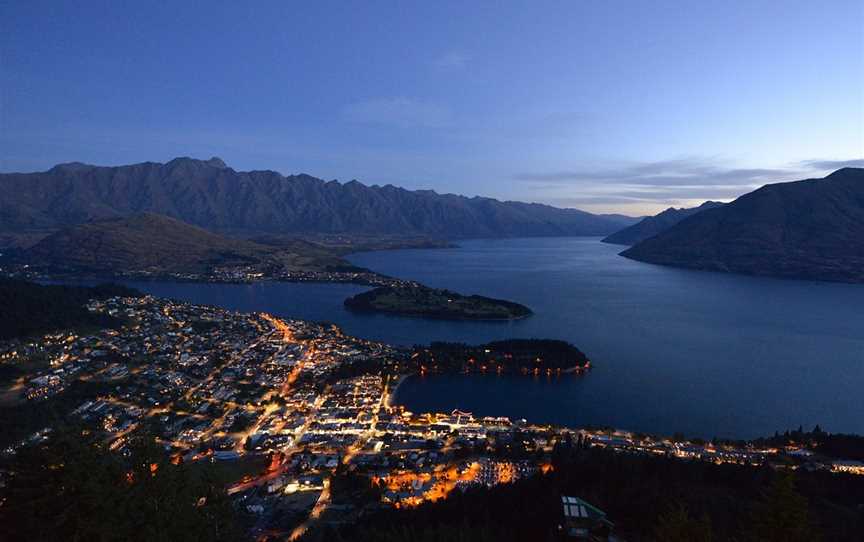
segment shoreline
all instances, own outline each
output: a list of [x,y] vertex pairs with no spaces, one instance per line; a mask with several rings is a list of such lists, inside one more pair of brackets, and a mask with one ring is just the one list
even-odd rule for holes
[[400,376],[391,389],[389,389],[387,395],[384,406],[390,408],[396,405],[395,400],[397,394],[399,389],[405,381],[408,378],[413,375],[409,374],[400,375]]
[[343,306],[348,312],[376,314],[424,320],[463,322],[515,322],[534,316],[534,311],[528,307],[508,300],[500,300],[477,295],[454,294],[467,299],[474,297],[499,304],[519,306],[524,312],[503,317],[475,317],[466,315],[419,311],[408,308],[401,310],[393,310],[375,307],[371,303],[355,304],[354,300],[360,296],[367,295],[381,288],[394,288],[389,284],[382,284],[379,280],[401,283],[413,283],[415,287],[432,291],[436,289],[411,281],[397,279],[371,271],[366,271],[370,276],[356,276],[360,273],[342,277],[305,277],[265,276],[250,278],[224,278],[196,276],[180,276],[168,274],[154,274],[134,275],[90,273],[74,273],[66,274],[38,273],[32,274],[11,273],[0,267],[0,278],[14,280],[23,280],[37,283],[76,284],[96,285],[129,282],[158,282],[182,284],[193,284],[250,286],[261,284],[315,284],[352,285],[371,288],[343,299]]

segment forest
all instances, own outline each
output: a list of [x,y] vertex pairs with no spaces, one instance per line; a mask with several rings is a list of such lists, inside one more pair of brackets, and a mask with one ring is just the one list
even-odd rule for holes
[[42,285],[22,280],[0,278],[0,340],[5,340],[42,335],[59,330],[83,331],[82,330],[119,327],[122,323],[119,319],[106,315],[90,313],[84,305],[91,299],[102,299],[117,296],[137,296],[142,295],[135,290],[114,284],[104,284],[92,287],[59,285]]

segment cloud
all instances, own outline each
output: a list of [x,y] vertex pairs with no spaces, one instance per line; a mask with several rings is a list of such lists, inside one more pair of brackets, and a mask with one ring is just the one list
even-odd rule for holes
[[343,112],[344,118],[350,122],[369,124],[375,124],[395,126],[405,128],[440,128],[452,125],[453,121],[453,116],[449,109],[441,105],[423,102],[404,97],[393,97],[376,99],[348,105]]
[[579,207],[591,205],[604,205],[628,203],[642,203],[648,201],[655,203],[655,200],[648,200],[637,198],[631,198],[624,196],[574,196],[570,197],[566,197],[548,198],[543,202],[558,207]]
[[459,70],[465,68],[472,58],[468,55],[455,51],[451,51],[433,60],[432,65],[436,68],[446,70]]
[[802,162],[804,166],[819,170],[835,170],[847,167],[853,167],[860,168],[864,167],[864,159],[852,159],[850,160],[810,160]]
[[570,170],[540,173],[523,173],[515,176],[516,180],[532,183],[536,182],[570,184],[596,183],[649,186],[697,186],[730,185],[750,186],[756,184],[770,182],[799,172],[778,168],[724,168],[716,165],[712,162],[692,159],[662,161],[638,163],[617,167],[602,169]]
[[684,158],[668,160],[611,164],[602,167],[516,174],[515,179],[529,185],[532,190],[545,194],[545,200],[552,204],[590,208],[632,209],[638,212],[652,213],[670,206],[693,206],[707,200],[728,201],[768,183],[804,178],[809,171],[804,167],[756,168],[741,168],[725,167],[715,158]]
[[710,199],[728,201],[766,184],[808,178],[844,167],[864,167],[864,159],[840,160],[807,160],[781,167],[771,168],[736,168],[723,166],[716,158],[684,158],[671,160],[609,164],[603,167],[522,173],[512,178],[528,185],[533,192],[543,194],[544,201],[554,205],[573,206],[596,209],[605,207],[612,209],[643,209],[647,212],[669,206],[691,206]]

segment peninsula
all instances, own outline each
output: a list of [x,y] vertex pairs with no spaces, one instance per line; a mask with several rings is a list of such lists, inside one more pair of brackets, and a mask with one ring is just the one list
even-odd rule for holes
[[431,288],[415,283],[406,283],[396,286],[381,286],[346,299],[344,303],[347,308],[357,311],[375,311],[396,314],[441,319],[464,320],[511,320],[527,317],[533,313],[529,308],[518,303],[476,295],[463,295],[449,290]]
[[412,359],[419,373],[434,372],[484,373],[488,372],[501,373],[543,374],[580,373],[591,368],[591,363],[587,356],[575,346],[565,341],[544,339],[512,339],[477,345],[471,345],[459,343],[433,342],[429,347],[415,350]]

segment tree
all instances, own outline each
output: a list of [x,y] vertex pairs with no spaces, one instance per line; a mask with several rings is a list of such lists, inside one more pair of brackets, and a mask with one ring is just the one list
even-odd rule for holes
[[3,527],[5,540],[57,540],[118,541],[171,540],[195,542],[209,540],[243,540],[245,536],[237,514],[223,488],[211,471],[198,472],[185,465],[173,465],[148,433],[132,436],[124,454],[110,451],[93,435],[78,429],[60,431],[44,443],[22,449],[10,467],[12,474],[4,491],[5,503],[0,508],[0,523]]
[[755,542],[811,542],[820,539],[810,520],[807,500],[796,490],[793,472],[782,472],[775,475],[770,487],[752,509],[749,538]]
[[710,542],[714,539],[710,518],[704,515],[698,520],[691,518],[685,506],[678,504],[659,516],[653,532],[654,539],[659,542]]

